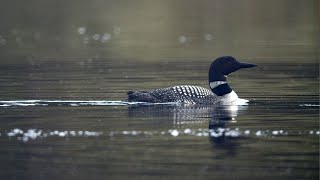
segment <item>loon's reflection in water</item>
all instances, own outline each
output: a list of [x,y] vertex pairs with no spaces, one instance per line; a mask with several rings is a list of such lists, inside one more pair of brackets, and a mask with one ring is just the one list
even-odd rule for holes
[[[217,107],[211,111],[212,115],[211,119],[209,121],[209,130],[213,135],[209,136],[210,141],[212,145],[216,148],[224,149],[225,151],[225,156],[235,156],[237,151],[236,151],[240,146],[239,141],[237,141],[241,138],[245,138],[246,137],[239,136],[239,131],[235,130],[230,131],[226,131],[228,124],[228,123],[237,122],[236,117],[237,119],[237,116],[245,113],[248,107],[249,106],[238,106],[234,105],[236,106],[223,106]],[[223,155],[220,155],[220,158],[223,158]],[[230,133],[227,136],[226,133]]]
[[[236,140],[240,138],[238,131],[234,130],[228,131],[228,124],[237,122],[237,116],[245,113],[248,108],[248,106],[191,106],[181,106],[155,105],[153,106],[129,106],[129,118],[136,118],[145,119],[147,124],[151,123],[159,128],[159,126],[166,126],[170,128],[174,128],[181,129],[188,128],[193,129],[191,128],[209,127],[204,131],[206,131],[211,142],[214,146],[224,148],[231,148],[237,146]],[[207,125],[201,125],[203,124],[209,124]]]

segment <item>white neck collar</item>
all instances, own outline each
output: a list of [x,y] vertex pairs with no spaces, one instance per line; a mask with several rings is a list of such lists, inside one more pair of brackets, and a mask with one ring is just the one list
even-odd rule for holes
[[212,81],[214,82],[210,82],[209,85],[211,89],[213,89],[220,85],[228,83],[225,81]]

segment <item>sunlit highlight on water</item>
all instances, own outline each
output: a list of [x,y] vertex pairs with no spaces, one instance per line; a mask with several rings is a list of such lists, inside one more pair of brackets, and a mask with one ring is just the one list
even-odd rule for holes
[[227,137],[235,138],[243,136],[244,137],[257,137],[264,138],[269,137],[284,136],[293,135],[298,136],[307,135],[320,136],[320,130],[301,131],[297,131],[269,130],[256,130],[253,134],[250,129],[245,130],[241,130],[238,128],[230,129],[232,128],[218,128],[217,130],[207,129],[192,129],[188,128],[184,129],[170,129],[166,131],[149,131],[129,130],[104,132],[102,131],[97,131],[77,130],[79,131],[71,130],[64,130],[60,131],[56,130],[51,131],[47,130],[35,129],[30,129],[24,130],[17,128],[11,130],[0,133],[0,136],[6,136],[10,138],[15,137],[20,141],[26,142],[30,140],[42,139],[50,137],[62,137],[94,137],[105,136],[109,137],[122,136],[173,136],[171,137],[186,136],[207,137],[209,136],[217,138],[222,136]]

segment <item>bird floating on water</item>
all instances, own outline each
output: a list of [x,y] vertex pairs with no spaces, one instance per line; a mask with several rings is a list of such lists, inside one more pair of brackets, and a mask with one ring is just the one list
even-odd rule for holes
[[208,77],[209,75],[209,84],[210,90],[202,87],[190,85],[181,85],[147,91],[128,91],[128,101],[133,102],[163,103],[170,102],[174,102],[186,104],[209,104],[207,105],[215,104],[232,105],[236,103],[240,99],[237,95],[231,88],[228,84],[226,79],[227,75],[240,69],[254,67],[258,65],[253,64],[245,63],[237,61],[234,57],[230,56],[222,56],[213,61],[210,67]]

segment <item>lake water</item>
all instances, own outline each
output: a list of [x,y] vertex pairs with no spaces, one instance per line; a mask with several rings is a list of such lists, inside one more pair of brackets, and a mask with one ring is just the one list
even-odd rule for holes
[[[98,0],[56,1],[12,1],[1,2],[0,11],[0,179],[66,179],[70,180],[91,179],[284,179],[319,179],[319,21],[319,2],[315,0],[306,1],[302,0],[237,1],[199,0],[195,1],[169,0],[156,1],[142,0],[102,1]],[[228,76],[228,81],[238,96],[250,101],[248,105],[219,107],[211,106],[183,106],[175,104],[126,103],[127,90],[146,90],[186,84],[208,87],[208,70],[212,60],[223,55],[231,55],[244,62],[255,63],[258,67],[240,70]]]
[[35,65],[2,65],[1,80],[0,124],[1,179],[106,179],[111,178],[122,179],[126,178],[143,179],[157,178],[182,179],[208,179],[214,178],[235,179],[317,179],[319,175],[319,118],[318,73],[317,64],[258,63],[256,68],[240,70],[229,76],[230,84],[240,97],[251,100],[248,106],[215,107],[211,106],[182,106],[171,104],[131,104],[124,101],[127,89],[149,89],[179,84],[193,84],[207,87],[207,70],[210,62],[188,62],[181,65],[177,62],[125,63],[113,62],[107,64],[105,59],[81,63],[62,63],[46,62]]

